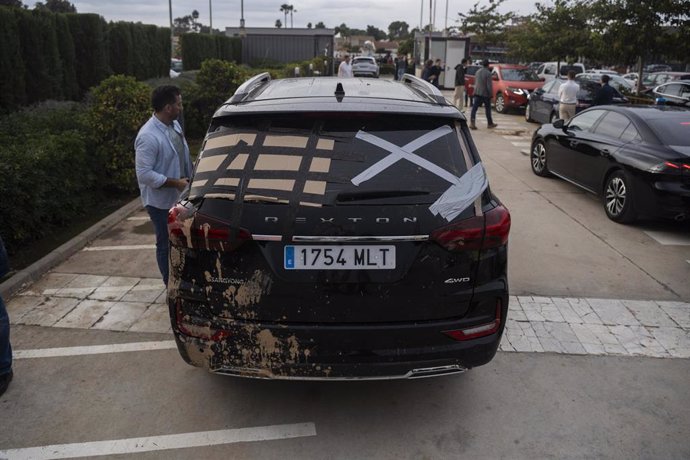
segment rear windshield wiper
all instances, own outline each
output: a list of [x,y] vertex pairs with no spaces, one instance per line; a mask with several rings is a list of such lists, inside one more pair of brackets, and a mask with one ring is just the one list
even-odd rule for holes
[[430,195],[430,192],[426,190],[371,190],[365,191],[342,192],[337,195],[336,200],[338,202],[342,202],[359,201],[401,197]]

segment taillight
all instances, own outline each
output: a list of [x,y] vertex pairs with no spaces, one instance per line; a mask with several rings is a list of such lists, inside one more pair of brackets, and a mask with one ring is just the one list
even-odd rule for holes
[[681,174],[690,174],[690,164],[677,162],[665,161],[650,168],[649,171],[653,173],[659,173],[676,175]]
[[232,227],[227,223],[203,214],[179,204],[169,210],[168,221],[168,228],[170,241],[174,246],[178,246],[209,250],[230,251],[236,249],[246,241],[252,238],[250,233],[245,229]]
[[458,341],[462,341],[469,340],[493,334],[499,330],[501,323],[501,302],[499,298],[497,301],[495,317],[493,321],[479,325],[456,330],[444,331],[442,333]]
[[509,211],[503,206],[498,206],[481,216],[477,216],[457,222],[445,227],[438,229],[431,234],[430,239],[434,241],[449,251],[478,250],[497,247],[507,244],[511,221]]

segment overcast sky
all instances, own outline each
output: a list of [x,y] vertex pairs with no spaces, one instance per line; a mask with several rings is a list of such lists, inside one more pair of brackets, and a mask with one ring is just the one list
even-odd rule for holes
[[[306,27],[307,23],[315,24],[321,20],[329,29],[344,23],[351,28],[365,29],[368,24],[386,31],[391,22],[401,20],[407,22],[411,29],[418,26],[420,22],[420,11],[424,5],[423,19],[424,25],[429,23],[429,0],[244,0],[244,17],[246,27],[274,27],[276,19],[285,20],[279,6],[284,3],[292,4],[295,9],[293,16],[294,27]],[[169,25],[169,0],[71,0],[79,13],[97,13],[109,21],[130,21],[165,26]],[[241,0],[211,0],[213,27],[222,30],[226,27],[239,27]],[[446,19],[446,3],[448,7],[448,27],[453,26],[459,12],[466,12],[478,1],[483,5],[488,5],[490,0],[436,0],[435,29],[443,29]],[[205,25],[209,24],[209,0],[172,0],[172,8],[173,18],[190,14],[195,8],[200,14],[199,21]],[[501,7],[502,12],[513,11],[523,15],[535,12],[535,0],[506,0]],[[24,0],[32,8],[35,2]],[[552,4],[551,0],[542,0],[541,3]],[[288,14],[288,26],[291,19]]]

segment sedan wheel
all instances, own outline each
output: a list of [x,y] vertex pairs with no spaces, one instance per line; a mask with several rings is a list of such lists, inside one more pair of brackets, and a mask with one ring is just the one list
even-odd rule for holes
[[607,216],[612,220],[619,223],[629,223],[634,221],[636,217],[633,204],[632,195],[631,182],[628,175],[623,171],[619,170],[610,175],[607,180],[604,189],[604,206]]
[[533,173],[539,176],[544,177],[548,177],[551,175],[548,169],[547,164],[546,150],[544,142],[542,140],[538,140],[533,144],[530,155],[531,165]]
[[531,116],[531,107],[529,103],[530,102],[528,102],[525,109],[525,120],[528,122],[532,122],[534,121]]
[[495,104],[495,108],[497,112],[502,114],[506,112],[505,101],[503,95],[499,94],[496,97]]

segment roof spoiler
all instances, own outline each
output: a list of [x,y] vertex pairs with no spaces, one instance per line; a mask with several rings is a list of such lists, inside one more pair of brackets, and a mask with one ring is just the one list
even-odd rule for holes
[[226,103],[232,104],[240,102],[246,99],[251,92],[264,85],[271,80],[270,74],[268,72],[264,72],[253,77],[248,80],[238,87],[234,94]]
[[449,105],[449,104],[439,89],[430,83],[410,74],[403,74],[402,82],[421,92],[440,105]]

